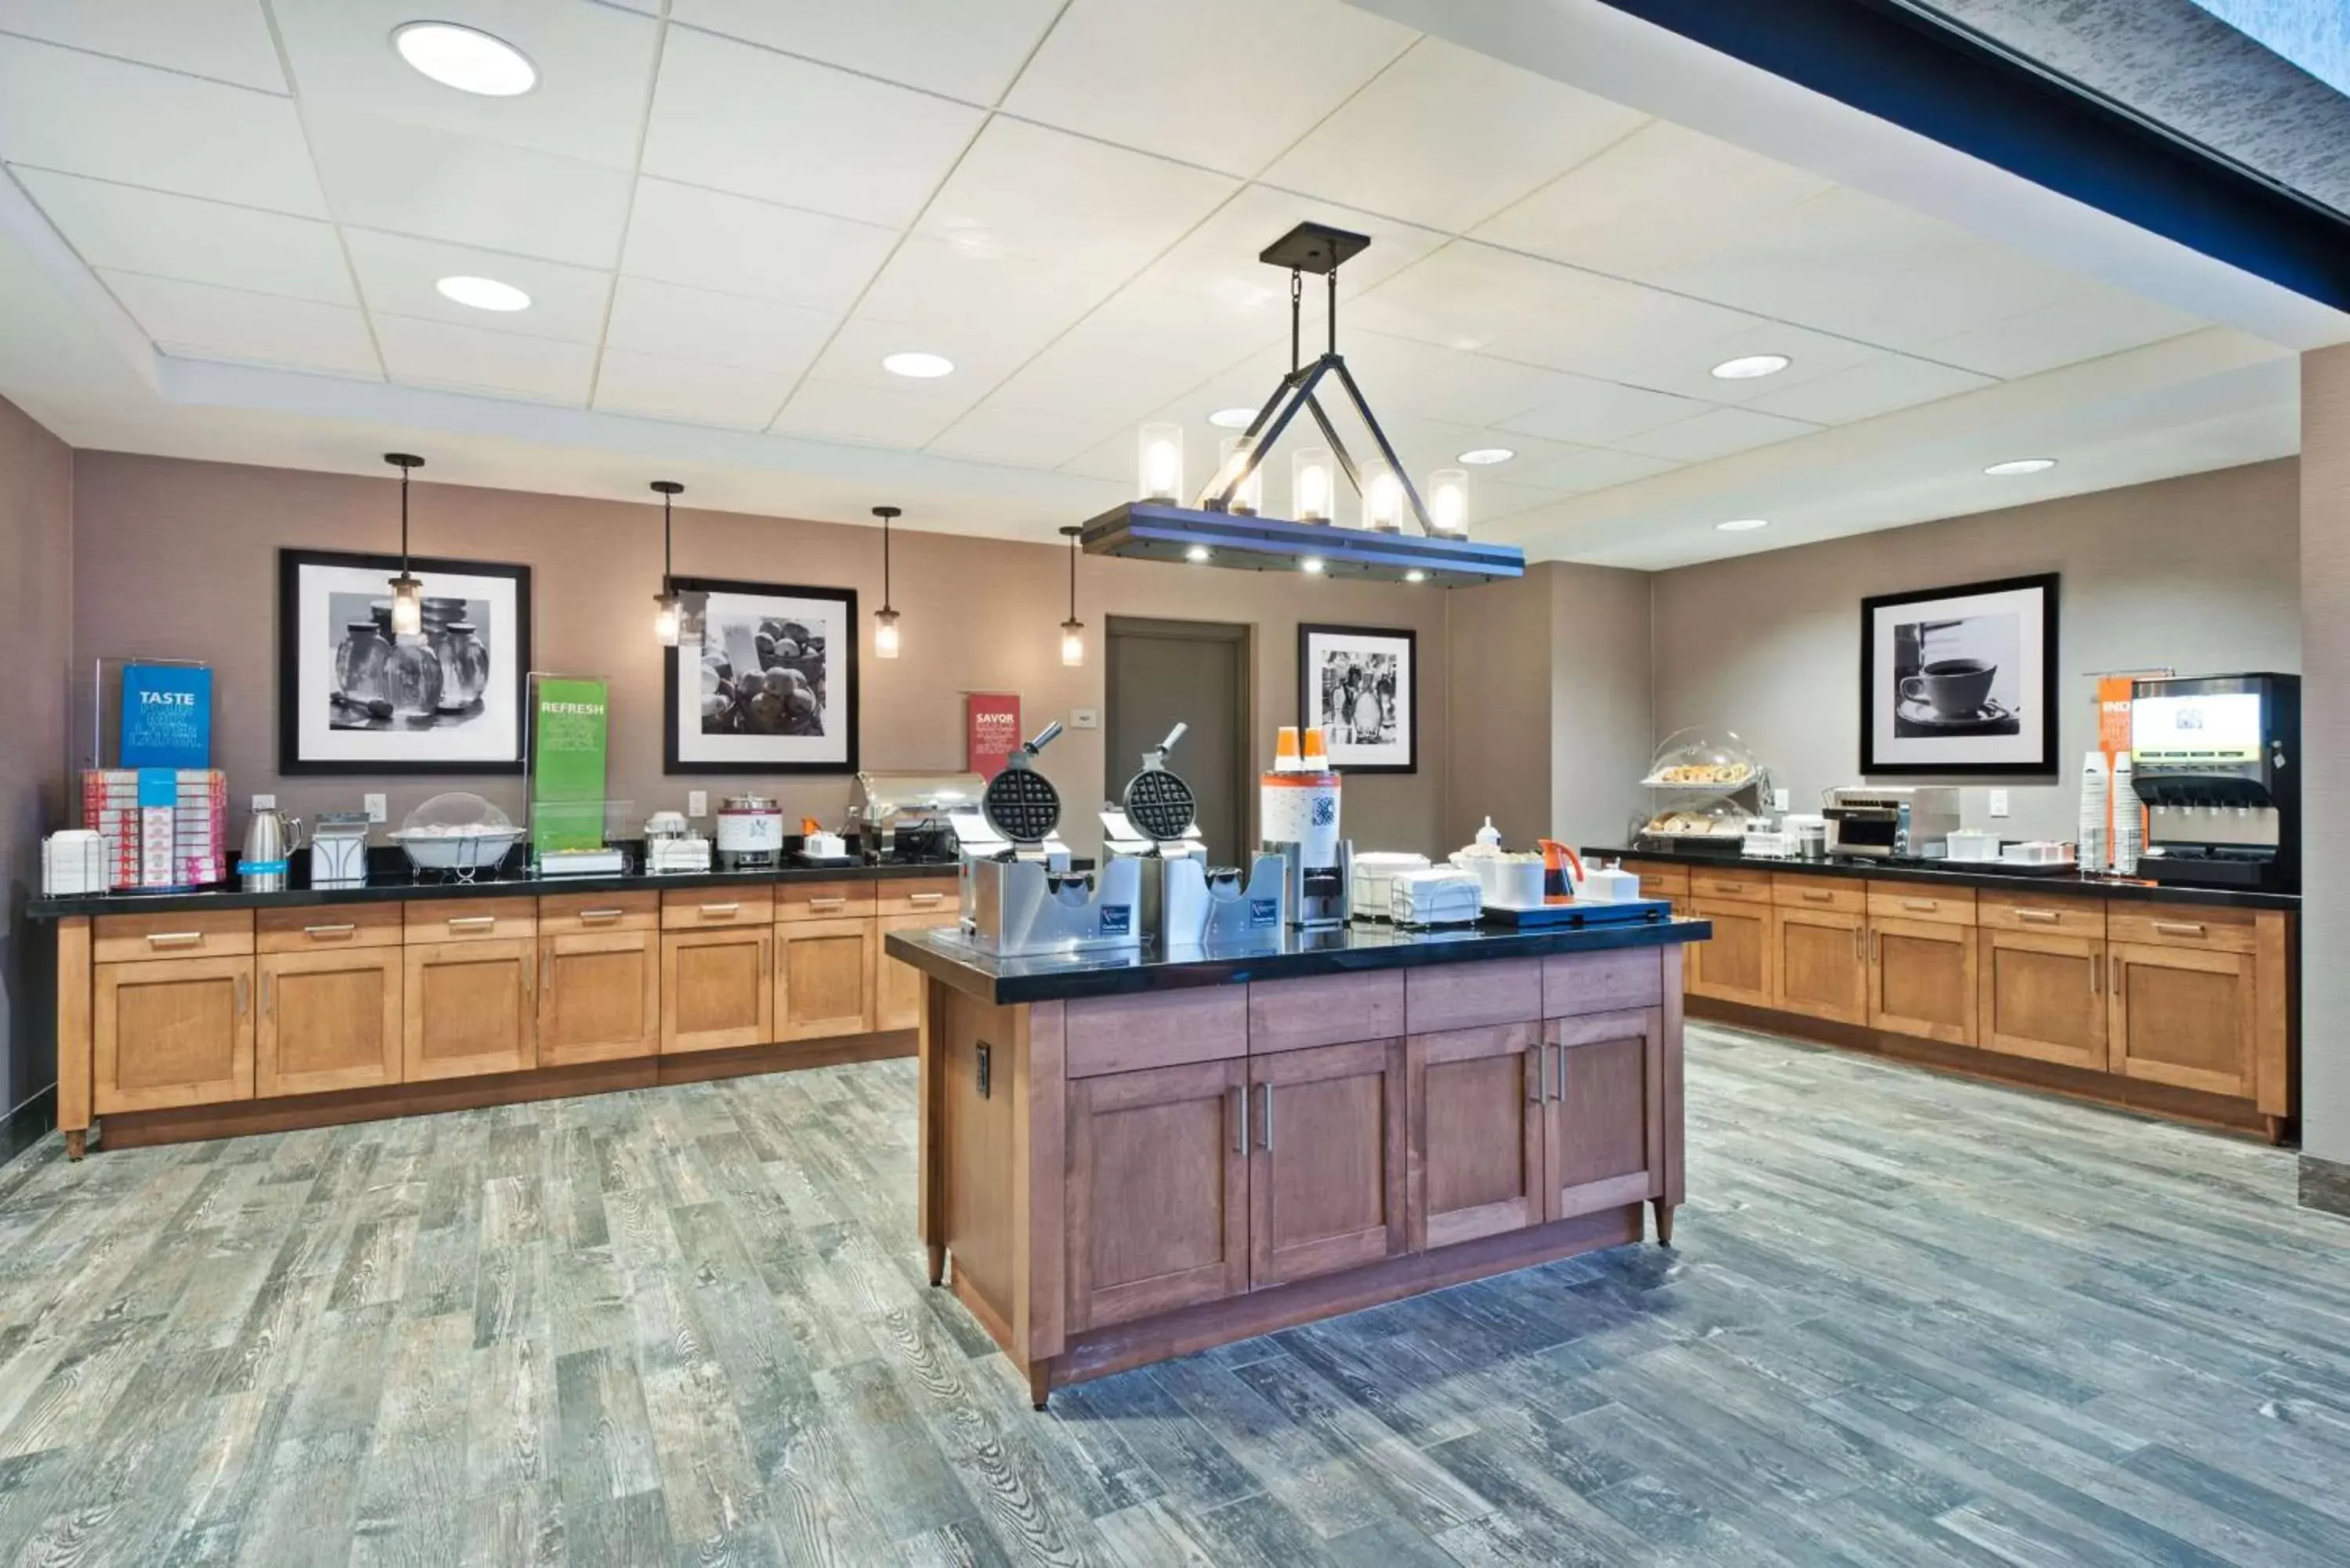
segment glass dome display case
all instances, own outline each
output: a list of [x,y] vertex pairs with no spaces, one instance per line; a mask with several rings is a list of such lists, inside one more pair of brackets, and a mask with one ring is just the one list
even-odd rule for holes
[[463,791],[433,795],[408,814],[400,829],[389,836],[403,849],[417,872],[445,874],[453,880],[471,881],[480,872],[497,869],[523,833],[500,807],[482,796]]
[[1726,732],[1719,742],[1692,727],[1673,732],[1657,748],[1643,783],[1650,788],[1694,794],[1728,794],[1752,787],[1764,772],[1736,732]]
[[1656,749],[1642,784],[1653,793],[1648,810],[1631,824],[1634,848],[1737,855],[1750,829],[1764,821],[1771,795],[1769,775],[1736,732],[1724,732],[1717,738],[1691,727],[1670,733]]

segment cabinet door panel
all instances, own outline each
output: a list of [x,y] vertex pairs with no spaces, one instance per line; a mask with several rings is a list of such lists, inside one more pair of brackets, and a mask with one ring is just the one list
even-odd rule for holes
[[774,1041],[774,933],[771,926],[664,932],[661,940],[661,1051],[668,1052],[721,1049],[764,1044]]
[[951,906],[945,913],[918,912],[879,917],[877,925],[875,947],[875,1013],[873,1028],[883,1031],[910,1030],[919,1027],[924,979],[920,971],[886,954],[884,939],[891,932],[930,929],[953,924]]
[[1702,898],[1692,901],[1691,914],[1713,924],[1710,940],[1690,945],[1689,992],[1700,996],[1764,1007],[1774,1005],[1772,934],[1777,913],[1770,905]]
[[1658,1008],[1552,1022],[1545,1145],[1545,1219],[1555,1220],[1662,1196],[1664,1167],[1662,1014]]
[[2110,1069],[2133,1077],[2238,1098],[2252,1094],[2256,984],[2251,954],[2116,942],[2110,946]]
[[796,919],[775,926],[775,1038],[785,1042],[862,1034],[873,1030],[876,937],[873,919],[865,917],[836,919]]
[[538,1062],[545,1066],[650,1055],[659,1048],[660,1027],[660,961],[658,933],[650,928],[649,909],[640,927],[588,934],[574,933],[541,937],[538,1013]]
[[253,960],[248,956],[100,963],[94,969],[92,1006],[93,1106],[98,1112],[158,1109],[251,1098],[254,1093]]
[[263,1096],[323,1092],[398,1083],[402,1075],[403,953],[398,947],[359,947],[336,950],[265,952],[256,961],[261,995],[256,1037],[255,1091]]
[[1974,927],[1941,918],[1909,919],[1873,917],[1868,976],[1868,1023],[1875,1028],[1968,1046],[1976,1043],[1978,1025],[1977,949]]
[[1251,1282],[1257,1289],[1401,1255],[1407,1247],[1405,1074],[1404,1041],[1398,1039],[1307,1048],[1250,1058],[1249,1075],[1257,1109],[1250,1178]]
[[1409,1243],[1416,1251],[1531,1226],[1543,1221],[1543,1030],[1539,1023],[1525,1023],[1413,1036],[1406,1043],[1409,1127]]
[[2106,944],[2098,938],[1986,926],[1978,936],[1978,1042],[1986,1050],[2096,1071],[2106,1071],[2108,1008],[2105,992]]
[[414,944],[403,950],[406,970],[403,1008],[403,1079],[407,1081],[530,1070],[536,1064],[536,941],[522,937]]
[[1866,1023],[1868,1012],[1869,975],[1864,959],[1864,914],[1833,909],[1782,907],[1775,913],[1775,1004],[1786,1011],[1850,1023]]
[[1246,1149],[1247,1061],[1235,1059],[1081,1079],[1068,1085],[1066,1119],[1068,1330],[1075,1332],[1243,1293],[1249,1288],[1249,1156]]

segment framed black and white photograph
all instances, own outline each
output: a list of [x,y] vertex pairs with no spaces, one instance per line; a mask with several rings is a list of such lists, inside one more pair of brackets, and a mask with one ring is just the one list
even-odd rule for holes
[[1417,772],[1417,675],[1416,634],[1413,630],[1303,624],[1299,629],[1300,724],[1321,727],[1331,765],[1347,772],[1408,774]]
[[690,618],[699,604],[702,638],[671,649],[665,679],[665,772],[671,774],[841,774],[857,772],[858,764],[858,626],[856,592],[852,589],[779,586],[712,579],[677,578],[673,587],[685,599]]
[[1860,771],[1865,774],[2054,775],[2057,772],[2058,576],[2048,575],[1866,597],[1862,604]]
[[531,570],[525,566],[411,556],[408,567],[423,584],[421,635],[394,638],[390,582],[402,565],[397,556],[288,548],[279,550],[279,772],[284,774],[517,774],[523,770],[525,694],[531,654]]

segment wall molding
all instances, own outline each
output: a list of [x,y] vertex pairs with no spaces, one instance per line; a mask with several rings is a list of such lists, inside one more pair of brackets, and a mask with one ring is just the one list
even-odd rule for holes
[[2301,1207],[2350,1219],[2350,1165],[2303,1153],[2299,1159],[2298,1200]]

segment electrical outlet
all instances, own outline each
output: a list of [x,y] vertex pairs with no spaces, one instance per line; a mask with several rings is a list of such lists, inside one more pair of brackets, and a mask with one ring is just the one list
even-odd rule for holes
[[1792,792],[1785,788],[1775,788],[1773,792],[1773,811],[1783,814],[1792,810]]
[[1992,789],[1988,792],[1989,804],[1988,808],[1990,816],[1993,818],[2007,818],[2010,815],[2010,794],[2006,789]]
[[1079,708],[1071,710],[1069,727],[1074,730],[1094,730],[1099,727],[1098,711],[1091,708]]
[[686,815],[691,817],[701,817],[708,815],[708,798],[705,791],[691,791],[688,795]]
[[363,807],[369,822],[372,824],[380,824],[388,822],[388,808],[387,796],[380,793],[363,794]]

